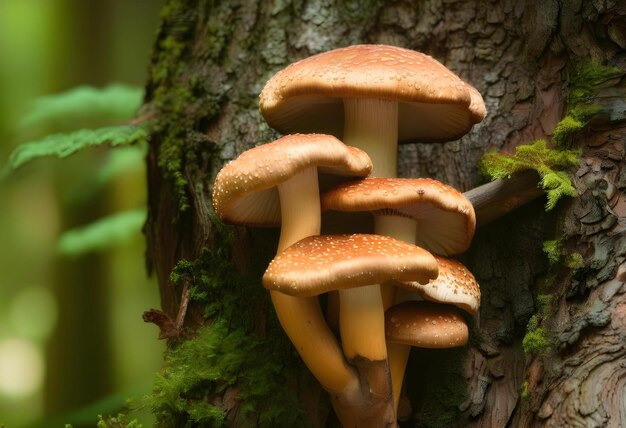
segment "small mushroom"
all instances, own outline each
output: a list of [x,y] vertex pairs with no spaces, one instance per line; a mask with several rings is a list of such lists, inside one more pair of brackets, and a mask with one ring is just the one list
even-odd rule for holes
[[299,297],[309,297],[335,290],[340,291],[340,313],[341,335],[344,352],[352,362],[359,357],[372,361],[384,360],[386,356],[382,302],[380,293],[370,285],[387,281],[406,281],[408,277],[413,281],[424,283],[437,277],[438,268],[435,258],[428,252],[419,247],[388,237],[375,235],[356,234],[352,235],[335,235],[313,236],[303,239],[277,255],[270,264],[263,277],[263,283],[268,289]]
[[[471,272],[461,263],[453,259],[435,256],[439,266],[439,276],[434,280],[429,281],[426,285],[416,281],[406,282],[400,282],[394,281],[394,285],[405,290],[412,292],[417,292],[423,299],[438,303],[453,305],[463,310],[472,315],[476,314],[480,305],[480,290],[479,285]],[[396,303],[400,300],[411,300],[411,296],[396,298]]]
[[444,256],[459,254],[467,250],[474,235],[476,219],[472,204],[462,193],[450,186],[430,178],[378,178],[373,177],[341,184],[323,193],[321,200],[322,211],[359,212],[369,212],[377,219],[375,233],[395,237],[417,245]]
[[393,306],[385,312],[385,329],[389,350],[389,361],[392,379],[394,401],[394,405],[397,412],[404,375],[410,352],[412,347],[435,349],[444,349],[462,346],[467,343],[469,334],[467,325],[457,308],[449,305],[443,305],[429,302],[407,301]]
[[298,132],[323,132],[343,138],[344,143],[365,150],[374,161],[373,176],[396,177],[398,141],[442,142],[454,140],[466,134],[474,124],[480,122],[486,114],[485,106],[479,93],[439,62],[424,53],[387,45],[356,45],[321,53],[292,64],[278,73],[269,80],[260,94],[260,109],[268,124],[283,133]]
[[[320,218],[318,173],[323,174],[328,173],[347,177],[364,176],[370,172],[371,164],[368,156],[360,150],[345,145],[334,137],[327,135],[314,134],[310,135],[291,135],[246,151],[223,167],[216,177],[213,189],[213,204],[215,211],[223,221],[230,223],[263,226],[276,226],[282,223],[278,252],[305,237],[319,234]],[[335,337],[323,317],[317,299],[294,297],[272,290],[271,296],[279,321],[305,363],[324,388],[331,392],[339,393],[349,389],[358,389],[356,374],[347,364]]]
[[[361,212],[370,212],[375,218],[375,233],[396,238],[422,247],[437,254],[448,255],[461,253],[469,247],[475,231],[475,215],[471,203],[457,190],[436,180],[425,178],[367,178],[362,180],[341,184],[325,192],[321,199],[322,211],[336,211],[352,213]],[[394,303],[395,288],[384,285],[382,291],[386,309]]]

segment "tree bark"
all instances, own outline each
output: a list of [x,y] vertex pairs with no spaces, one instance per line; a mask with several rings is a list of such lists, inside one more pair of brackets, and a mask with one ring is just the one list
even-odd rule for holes
[[[299,1],[271,2],[244,0],[226,2],[169,0],[165,5],[151,63],[144,111],[155,116],[148,157],[149,217],[145,230],[148,243],[148,264],[159,280],[163,312],[175,319],[182,290],[168,279],[178,260],[199,258],[203,248],[219,245],[211,218],[210,185],[222,162],[257,144],[274,140],[278,135],[264,124],[257,107],[257,97],[266,80],[289,63],[319,52],[357,43],[391,44],[429,53],[478,89],[484,97],[489,115],[460,141],[443,144],[414,144],[399,147],[399,174],[404,177],[433,177],[466,192],[482,183],[477,164],[488,150],[511,152],[518,145],[550,137],[565,112],[571,70],[577,64],[591,59],[626,70],[626,8],[620,2],[546,1]],[[542,197],[479,229],[470,250],[461,258],[482,285],[481,311],[472,321],[472,344],[458,352],[413,351],[406,383],[413,410],[408,425],[497,427],[626,426],[624,395],[626,300],[624,291],[626,242],[625,85],[623,74],[593,89],[601,110],[572,142],[583,151],[580,168],[572,172],[579,197],[561,202],[554,212],[545,213]],[[237,227],[230,252],[239,271],[248,271],[259,260],[271,259],[277,234]],[[525,355],[522,344],[528,321],[536,311],[538,294],[552,295],[548,314],[541,322],[552,342],[547,352]],[[288,385],[297,392],[313,426],[329,424],[319,387],[303,389],[297,377]],[[543,241],[557,238],[561,240],[563,257],[579,252],[583,261],[573,269],[561,264],[550,266],[542,249]],[[241,404],[231,397],[236,388],[232,388],[208,401],[223,403],[229,425],[240,426],[252,421],[235,417]],[[206,323],[201,304],[192,300],[184,323],[189,332]],[[266,300],[249,309],[262,320],[250,334],[267,335],[266,322],[273,322]],[[184,338],[170,343],[176,347]]]

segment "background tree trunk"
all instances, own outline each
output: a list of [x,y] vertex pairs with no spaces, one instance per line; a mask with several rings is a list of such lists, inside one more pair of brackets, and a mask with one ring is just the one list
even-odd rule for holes
[[[197,260],[204,249],[219,246],[211,213],[210,183],[224,161],[255,145],[273,140],[278,135],[266,126],[257,109],[257,96],[267,79],[291,62],[325,50],[358,43],[385,43],[427,52],[479,89],[489,110],[486,119],[461,140],[444,144],[419,144],[400,147],[399,175],[409,177],[432,177],[466,191],[481,183],[477,163],[488,150],[511,152],[515,146],[550,137],[564,115],[572,67],[591,59],[626,70],[626,6],[616,1],[377,1],[169,1],[164,9],[151,64],[145,111],[156,116],[148,157],[149,219],[146,228],[149,265],[159,279],[163,311],[173,318],[178,313],[182,289],[168,279],[179,259]],[[619,75],[594,89],[602,110],[573,141],[583,152],[580,169],[572,171],[580,198],[563,201],[555,211],[546,215],[541,198],[479,230],[470,250],[461,258],[481,283],[482,303],[479,315],[473,319],[472,344],[459,351],[413,351],[406,384],[413,408],[409,426],[599,426],[619,427],[626,424],[626,406],[624,402],[626,305],[623,283],[626,279],[626,196],[624,79]],[[271,259],[277,233],[237,228],[230,253],[239,271],[261,273],[263,262]],[[522,343],[528,321],[537,310],[537,295],[552,295],[541,325],[552,343],[546,352],[524,354]],[[303,387],[301,376],[295,375],[288,385],[296,391],[312,425],[326,425],[328,405],[318,387]],[[230,425],[261,424],[252,412],[243,418],[234,385],[208,400],[224,408]],[[559,264],[550,266],[541,248],[545,239],[561,239],[563,258],[577,252],[583,257],[574,269]],[[245,310],[258,315],[250,334],[271,337],[269,324],[276,323],[266,299]],[[184,322],[188,332],[204,324],[203,303],[192,301]],[[185,417],[178,414],[177,424],[183,425]]]

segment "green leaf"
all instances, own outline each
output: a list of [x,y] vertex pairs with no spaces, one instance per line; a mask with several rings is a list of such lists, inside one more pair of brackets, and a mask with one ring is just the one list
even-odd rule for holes
[[143,90],[138,87],[120,84],[112,84],[103,88],[97,88],[89,86],[79,86],[58,94],[42,97],[35,100],[32,110],[19,122],[18,127],[23,129],[44,124],[52,125],[58,130],[92,126],[96,123],[101,124],[127,120],[133,117],[141,104],[143,96]]
[[147,133],[145,129],[134,125],[121,125],[92,129],[83,129],[66,134],[56,134],[48,136],[38,141],[28,142],[17,147],[11,154],[5,169],[5,174],[37,158],[53,156],[60,158],[65,158],[84,148],[98,146],[106,144],[113,146],[127,145],[146,140]]
[[119,213],[100,219],[86,226],[79,228],[70,230],[61,235],[58,244],[58,249],[61,254],[75,256],[92,251],[96,251],[106,249],[125,241],[130,237],[136,234],[138,235],[146,219],[146,213],[145,209],[139,209]]

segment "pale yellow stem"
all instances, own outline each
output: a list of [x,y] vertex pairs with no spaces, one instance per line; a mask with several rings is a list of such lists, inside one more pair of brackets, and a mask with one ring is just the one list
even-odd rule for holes
[[[417,228],[417,222],[407,217],[385,214],[375,214],[375,232],[376,234],[395,238],[411,244],[415,243]],[[387,284],[381,286],[381,292],[385,311],[394,304],[396,292],[396,287]]]
[[343,142],[348,145],[363,149],[372,159],[373,167],[371,177],[397,177],[398,114],[398,102],[375,99],[363,99],[351,98],[344,100],[344,129]]
[[[378,214],[375,218],[375,233],[395,238],[411,244],[415,242],[417,230],[417,221],[410,218],[396,215]],[[401,344],[392,344],[387,344],[388,358],[392,381],[394,408],[397,414],[399,401],[404,375],[410,352],[410,346]],[[403,290],[396,291],[396,288],[390,285],[384,285],[381,290],[386,311],[391,306],[398,303]]]
[[[317,297],[309,298],[292,297],[276,291],[271,291],[271,297],[279,320],[284,330],[309,369],[327,391],[344,395],[349,391],[349,395],[358,390],[358,378],[355,372],[347,363],[336,339],[325,321]],[[283,183],[278,187],[281,204],[282,226],[278,249],[279,253],[292,244],[309,236],[318,235],[320,228],[320,213],[317,168],[309,168]]]
[[411,347],[407,345],[401,344],[387,343],[388,357],[392,381],[393,392],[394,408],[397,414],[400,395],[402,387],[405,371],[410,353]]
[[342,344],[344,352],[348,360],[352,361],[359,357],[365,358],[370,361],[386,361],[387,351],[385,343],[384,314],[379,285],[368,285],[339,291],[340,303],[340,313],[339,318]]

